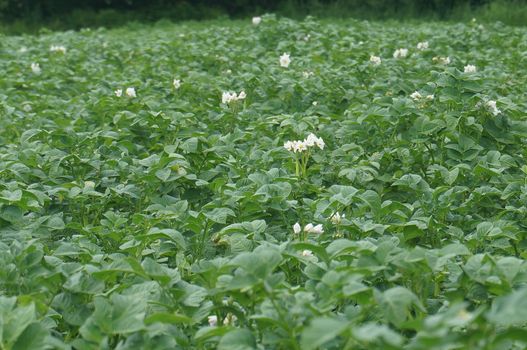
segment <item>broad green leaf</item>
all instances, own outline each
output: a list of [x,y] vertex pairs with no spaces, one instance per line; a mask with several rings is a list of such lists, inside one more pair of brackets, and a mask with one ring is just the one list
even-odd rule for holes
[[527,322],[527,313],[522,311],[527,309],[527,288],[522,288],[513,291],[512,293],[496,298],[492,304],[491,308],[487,315],[487,319],[492,323],[501,326],[509,327],[514,325],[521,326]]
[[345,321],[334,318],[329,318],[315,318],[303,332],[301,338],[301,343],[302,349],[316,349],[337,336],[347,328],[349,327],[349,324]]
[[245,329],[234,329],[223,336],[220,341],[217,348],[219,350],[251,350],[256,349],[256,341],[253,335],[249,330]]

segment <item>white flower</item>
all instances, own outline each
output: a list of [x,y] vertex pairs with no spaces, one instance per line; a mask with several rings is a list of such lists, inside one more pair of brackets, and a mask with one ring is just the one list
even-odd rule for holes
[[312,104],[312,105],[316,107],[318,104],[318,102],[317,101],[313,101]]
[[39,74],[41,73],[41,69],[39,63],[32,63],[31,65],[31,69],[34,74]]
[[208,316],[208,322],[211,327],[216,327],[217,325],[218,320],[217,316],[213,315],[214,316]]
[[314,73],[309,71],[304,71],[302,74],[304,78],[308,78],[313,75],[314,75]]
[[53,52],[61,52],[59,53],[65,54],[66,52],[66,48],[63,46],[59,46],[53,45],[50,47],[50,51]]
[[324,149],[325,144],[322,138],[317,137],[317,136],[312,133],[310,133],[306,139],[304,141],[308,147],[312,147],[316,145],[318,147],[321,149]]
[[317,136],[316,136],[312,133],[311,132],[305,140],[305,142],[308,147],[312,147],[314,146],[316,141],[318,140]]
[[411,98],[415,101],[416,101],[420,100],[424,98],[424,99],[429,100],[429,101],[434,99],[434,95],[433,94],[429,94],[425,96],[423,96],[417,91],[416,91],[410,95]]
[[307,145],[304,141],[296,140],[298,141],[293,141],[293,147],[292,145],[293,151],[294,153],[299,152],[306,151],[307,149]]
[[325,146],[325,143],[322,138],[317,138],[317,141],[316,139],[315,143],[319,149],[323,150]]
[[293,225],[293,230],[295,234],[299,234],[301,231],[301,227],[299,223],[298,222]]
[[300,152],[305,151],[310,147],[314,147],[316,145],[319,149],[324,149],[325,144],[322,138],[318,137],[312,133],[310,133],[307,138],[303,140],[287,141],[284,144],[284,148],[290,151],[296,152]]
[[127,96],[132,98],[136,97],[136,92],[134,87],[130,87],[128,88],[127,88],[125,93],[126,93]]
[[490,100],[486,102],[486,105],[490,112],[495,116],[502,112],[498,109],[496,105],[496,101]]
[[313,255],[312,251],[308,250],[303,250],[302,252],[302,256],[305,257],[312,257]]
[[241,91],[238,95],[234,92],[223,92],[222,95],[222,103],[224,104],[228,104],[235,101],[242,100],[246,98],[246,93],[243,91]]
[[338,211],[331,216],[331,222],[336,225],[340,224],[343,218],[345,218],[345,214],[340,215],[340,214]]
[[401,48],[394,51],[393,56],[395,58],[405,58],[408,54],[408,49],[405,48]]
[[232,101],[233,99],[233,94],[229,92],[223,92],[222,95],[222,103],[225,104],[226,104]]
[[428,41],[423,41],[425,42],[419,42],[417,45],[417,49],[420,50],[425,50],[429,48],[429,44]]
[[227,325],[232,324],[237,321],[237,317],[234,315],[230,313],[224,318],[223,323],[225,325]]
[[464,73],[475,73],[476,71],[476,66],[474,65],[469,65],[471,64],[464,66]]
[[173,85],[175,89],[179,89],[181,85],[181,80],[178,79],[174,79],[173,81]]
[[433,57],[432,61],[440,64],[447,65],[451,63],[450,57],[441,57],[435,56],[437,57]]
[[417,91],[416,91],[409,96],[414,100],[418,100],[422,98],[422,95]]
[[121,97],[123,92],[123,91],[122,89],[118,89],[114,91],[114,93],[117,97]]
[[311,232],[316,234],[320,234],[324,233],[323,227],[322,224],[317,224],[319,225],[314,226],[312,230],[311,231]]
[[23,46],[17,51],[20,53],[24,53],[28,51],[27,47]]
[[279,61],[281,67],[283,67],[287,68],[291,62],[290,55],[288,53],[284,53],[284,54],[280,56]]
[[304,36],[304,41],[309,41],[311,36],[310,34],[306,34],[308,35]]
[[309,233],[311,233],[320,234],[324,232],[322,224],[319,224],[315,226],[311,223],[308,223],[304,228],[304,232]]
[[374,65],[380,65],[381,63],[381,58],[378,56],[371,55],[370,58],[370,62]]
[[257,16],[258,17],[253,17],[252,20],[252,24],[255,25],[259,25],[261,23],[262,19],[261,17]]

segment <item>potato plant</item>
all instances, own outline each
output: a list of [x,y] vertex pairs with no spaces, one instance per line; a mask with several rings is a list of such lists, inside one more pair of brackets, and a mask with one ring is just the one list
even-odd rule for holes
[[132,24],[122,28],[42,33],[37,36],[3,36],[0,42],[0,264],[0,350],[49,349],[303,349],[463,349],[518,350],[527,348],[527,121],[525,101],[527,29],[501,25],[341,21],[291,20],[265,15],[258,20],[145,25]]

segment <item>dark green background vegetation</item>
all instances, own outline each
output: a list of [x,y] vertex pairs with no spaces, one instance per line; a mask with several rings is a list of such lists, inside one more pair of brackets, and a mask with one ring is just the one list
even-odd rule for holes
[[112,26],[120,25],[130,21],[156,21],[161,19],[180,20],[208,19],[221,17],[228,18],[239,18],[267,12],[271,12],[290,17],[297,18],[310,14],[320,17],[353,17],[367,19],[406,19],[465,20],[475,17],[484,21],[494,21],[498,20],[511,25],[527,25],[527,0],[196,0],[190,1],[178,0],[5,0],[0,0],[0,17],[5,31],[29,31],[44,27],[51,29],[78,29],[83,27]]

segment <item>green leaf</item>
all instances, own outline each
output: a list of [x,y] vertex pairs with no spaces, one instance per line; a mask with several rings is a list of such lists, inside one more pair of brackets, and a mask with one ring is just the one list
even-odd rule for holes
[[95,310],[92,316],[94,322],[101,330],[107,334],[124,334],[136,332],[144,328],[144,319],[146,311],[146,301],[143,294],[123,295],[113,294],[108,301],[99,296],[95,300]]
[[0,192],[0,199],[4,200],[8,202],[19,202],[22,198],[22,190],[18,189],[12,191],[6,190],[4,190]]
[[387,290],[383,293],[381,304],[381,309],[388,321],[399,327],[406,321],[408,320],[411,315],[411,311],[414,306],[423,311],[424,309],[419,300],[411,291],[403,287],[394,287]]
[[24,212],[18,207],[14,206],[6,206],[1,208],[0,214],[0,218],[12,223],[17,223],[22,221]]
[[522,289],[515,290],[510,294],[498,297],[493,302],[490,310],[487,315],[487,319],[492,323],[501,326],[509,327],[517,325],[524,325],[527,321],[527,312],[523,312],[523,310],[527,310],[527,288],[520,288]]
[[26,306],[20,306],[16,307],[7,314],[8,317],[5,321],[2,338],[9,348],[15,343],[30,324],[36,320],[35,308],[34,304],[30,304]]
[[223,336],[220,341],[217,348],[219,350],[251,350],[256,349],[256,341],[253,335],[249,330],[245,329],[234,329],[228,333]]
[[167,181],[171,174],[171,169],[169,168],[165,168],[163,169],[157,170],[155,173],[156,177],[162,181]]
[[194,322],[192,319],[184,315],[180,315],[180,314],[160,312],[161,313],[156,313],[149,316],[144,320],[147,325],[159,322],[159,323],[180,324],[193,324]]
[[41,325],[37,323],[31,323],[28,327],[24,329],[23,333],[19,336],[17,340],[11,349],[14,350],[39,350],[43,348],[45,341],[48,336],[48,330]]
[[331,202],[338,202],[346,206],[350,205],[353,200],[355,195],[358,191],[357,189],[351,186],[333,185],[328,189],[331,195]]
[[275,248],[268,246],[258,246],[253,252],[241,253],[231,260],[231,264],[238,266],[250,274],[261,279],[266,278],[278,265],[282,259],[281,255]]
[[182,150],[188,153],[193,153],[197,152],[198,148],[198,138],[194,137],[188,139],[184,142],[180,146]]
[[374,191],[370,190],[368,190],[358,196],[361,200],[362,200],[370,207],[372,211],[376,217],[379,213],[380,215],[381,207],[381,199],[379,195]]
[[61,217],[57,216],[51,216],[46,222],[46,226],[51,230],[62,230],[66,227],[64,222]]
[[209,218],[208,219],[217,223],[224,224],[226,223],[228,216],[234,217],[236,215],[235,214],[231,209],[227,208],[215,208],[209,212],[204,213],[205,217]]
[[302,333],[301,340],[301,348],[307,350],[315,349],[338,336],[341,333],[349,326],[348,322],[334,318],[322,317],[324,318],[315,318]]
[[354,338],[362,342],[369,344],[376,344],[381,343],[387,344],[398,347],[402,345],[403,341],[403,337],[389,328],[385,325],[372,323],[368,323],[357,327],[352,327],[352,333]]

